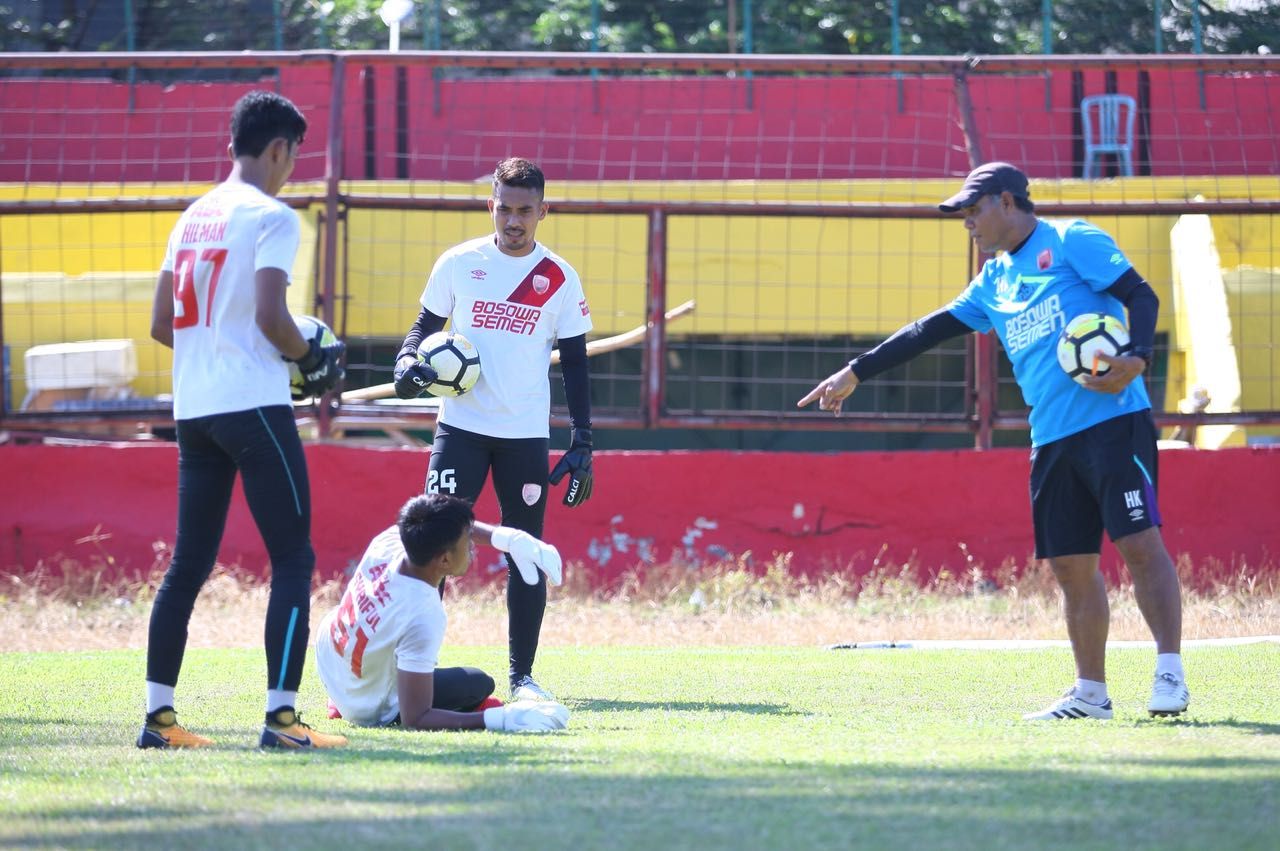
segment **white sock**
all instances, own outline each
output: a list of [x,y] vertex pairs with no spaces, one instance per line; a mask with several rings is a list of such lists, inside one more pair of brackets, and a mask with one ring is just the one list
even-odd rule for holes
[[266,711],[269,713],[281,708],[295,708],[297,691],[267,690]]
[[1167,672],[1180,680],[1185,680],[1185,676],[1182,662],[1180,654],[1176,653],[1157,654],[1156,667],[1156,677]]
[[147,681],[146,686],[147,712],[149,714],[161,708],[174,706],[175,687]]
[[1074,695],[1084,701],[1096,705],[1102,705],[1108,698],[1106,683],[1079,678],[1076,679],[1074,690]]

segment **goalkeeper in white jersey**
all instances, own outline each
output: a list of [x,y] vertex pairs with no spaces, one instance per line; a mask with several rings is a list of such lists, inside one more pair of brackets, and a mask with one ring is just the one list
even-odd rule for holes
[[178,446],[177,531],[173,556],[151,608],[146,663],[146,717],[136,745],[148,749],[207,747],[214,742],[177,724],[175,695],[196,597],[214,567],[237,477],[271,562],[271,582],[264,631],[267,671],[265,718],[259,744],[271,748],[331,748],[346,744],[345,738],[317,732],[300,720],[295,705],[306,654],[311,582],[315,561],[311,540],[311,504],[306,461],[292,408],[288,359],[299,367],[304,395],[321,397],[343,378],[341,343],[326,348],[302,336],[288,310],[286,294],[300,238],[299,216],[275,197],[291,175],[308,123],[294,104],[274,91],[251,91],[238,100],[231,115],[231,174],[182,213],[171,234],[154,294],[151,336],[173,350],[173,408]]
[[478,729],[512,732],[535,732],[565,729],[569,711],[557,702],[522,700],[503,705],[491,699],[495,681],[483,671],[470,667],[437,668],[447,618],[437,588],[446,577],[463,575],[470,566],[473,543],[489,543],[512,558],[523,583],[534,585],[542,573],[554,585],[561,581],[561,559],[556,549],[519,530],[476,522],[469,502],[443,494],[415,496],[402,507],[396,524],[374,537],[349,582],[339,606],[328,613],[319,627],[316,648],[317,667],[334,711],[353,724],[368,726],[396,724],[415,730]]
[[[494,231],[451,248],[436,261],[421,297],[421,311],[406,336],[395,366],[396,395],[407,400],[422,393],[437,376],[416,354],[421,341],[449,323],[478,349],[483,370],[477,383],[467,394],[443,401],[431,453],[426,491],[446,493],[474,502],[491,472],[503,523],[542,538],[548,487],[568,477],[562,504],[573,509],[588,500],[593,489],[590,393],[585,339],[593,324],[580,279],[573,267],[533,237],[546,212],[544,175],[535,163],[513,157],[497,164],[489,206]],[[532,678],[533,668],[546,602],[546,582],[528,585],[509,575],[507,587],[510,692],[513,699],[549,700],[552,696]],[[549,472],[550,356],[557,341],[572,432],[570,448]]]

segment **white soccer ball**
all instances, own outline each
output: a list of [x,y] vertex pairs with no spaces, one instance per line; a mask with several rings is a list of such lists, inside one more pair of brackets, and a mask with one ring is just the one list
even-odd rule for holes
[[1091,375],[1101,376],[1109,372],[1110,366],[1096,357],[1100,352],[1114,357],[1130,350],[1130,338],[1125,324],[1118,318],[1098,312],[1079,315],[1067,323],[1059,338],[1057,346],[1057,358],[1064,371],[1078,383],[1084,384],[1085,377]]
[[476,383],[480,375],[481,366],[478,352],[474,345],[460,334],[441,331],[424,338],[418,349],[418,357],[429,364],[437,373],[438,379],[426,387],[426,391],[436,396],[456,397],[468,392]]
[[[307,315],[294,315],[293,319],[299,331],[309,343],[314,338],[321,347],[331,346],[338,342],[336,335],[323,321],[315,317]],[[302,376],[297,363],[290,361],[288,365],[289,369],[291,397],[296,400],[307,398],[302,389]]]

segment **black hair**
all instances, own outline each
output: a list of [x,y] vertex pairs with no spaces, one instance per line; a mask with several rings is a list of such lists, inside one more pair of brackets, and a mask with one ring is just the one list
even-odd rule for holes
[[239,99],[233,108],[231,120],[232,152],[234,157],[247,156],[256,157],[261,156],[271,142],[277,138],[284,138],[292,144],[302,144],[307,128],[306,118],[290,100],[274,92],[255,90],[246,94]]
[[471,504],[462,499],[444,494],[425,494],[416,496],[405,503],[399,512],[397,524],[401,540],[409,560],[414,565],[421,566],[455,547],[462,536],[469,534],[475,517]]
[[533,162],[522,158],[514,157],[500,161],[494,171],[493,182],[495,193],[499,184],[510,186],[535,190],[541,197],[545,191],[545,177],[540,168]]

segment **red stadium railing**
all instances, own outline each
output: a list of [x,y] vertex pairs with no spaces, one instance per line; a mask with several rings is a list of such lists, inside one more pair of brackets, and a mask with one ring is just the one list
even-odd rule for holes
[[[851,353],[960,290],[977,261],[954,224],[921,242],[940,216],[929,180],[955,180],[979,160],[1014,159],[1039,181],[1037,208],[1047,215],[1085,215],[1131,230],[1187,214],[1209,213],[1255,241],[1232,258],[1243,277],[1223,285],[1236,328],[1241,393],[1234,410],[1179,414],[1168,347],[1153,382],[1162,425],[1280,425],[1280,365],[1275,280],[1256,271],[1280,266],[1271,236],[1280,207],[1280,60],[1266,56],[893,57],[312,52],[240,54],[5,54],[0,57],[0,232],[3,344],[11,356],[41,341],[51,323],[32,303],[41,275],[94,275],[155,268],[163,248],[132,242],[133,222],[158,223],[226,173],[224,118],[236,95],[258,85],[278,87],[302,106],[312,126],[288,201],[315,220],[314,306],[351,339],[352,380],[375,384],[389,375],[387,313],[411,310],[426,271],[407,258],[388,270],[388,255],[425,240],[434,254],[452,240],[441,223],[482,208],[488,185],[476,181],[502,156],[530,151],[548,172],[553,209],[584,235],[559,253],[587,258],[589,294],[614,305],[612,321],[654,327],[642,351],[606,362],[598,373],[597,422],[618,427],[910,431],[966,435],[978,446],[992,446],[997,432],[1022,429],[1026,421],[997,345],[981,337],[871,387],[865,406],[838,420],[795,410],[791,402]],[[1076,182],[1081,162],[1078,96],[1102,91],[1132,92],[1139,104],[1135,176],[1122,181]],[[26,432],[89,432],[128,422],[164,423],[164,405],[120,403],[25,412],[13,395],[26,374],[10,361],[0,409],[0,427]],[[824,269],[905,271],[892,283],[860,282],[859,301],[880,305],[854,329],[839,329],[818,307],[796,306],[787,291],[815,283],[814,304],[837,302],[842,283]],[[429,425],[431,414],[381,404],[318,406],[322,433],[366,424]],[[83,214],[122,222],[116,244],[37,237]],[[388,213],[435,223],[428,238],[404,231],[391,251],[370,222]],[[597,219],[643,235],[643,247],[609,252],[590,230]],[[693,325],[665,333],[663,307],[692,292],[703,304]],[[778,252],[764,240],[743,248],[735,236],[752,228],[806,247]],[[1143,269],[1169,267],[1170,245],[1142,238]],[[60,302],[69,334],[80,306]],[[149,364],[151,383],[164,383],[159,360]],[[812,234],[840,230],[829,248]],[[922,258],[946,279],[915,270]],[[1235,295],[1262,285],[1270,295]],[[883,234],[866,250],[866,233]]]

